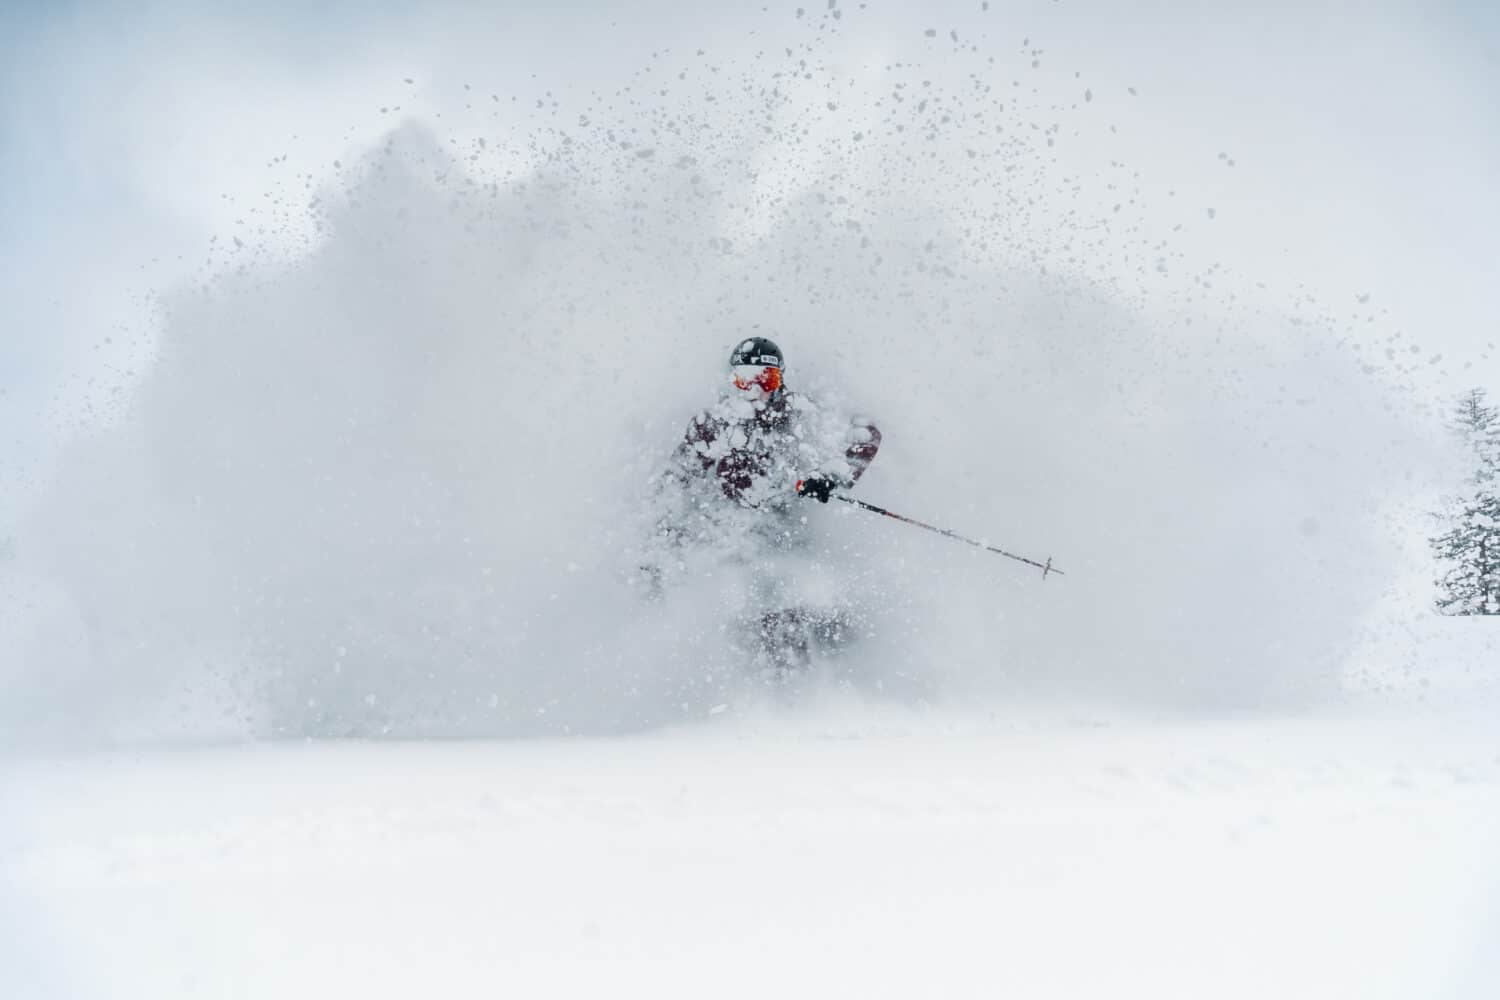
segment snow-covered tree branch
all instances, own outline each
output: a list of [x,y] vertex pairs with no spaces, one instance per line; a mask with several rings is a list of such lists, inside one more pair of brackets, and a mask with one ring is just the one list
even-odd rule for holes
[[1453,498],[1437,516],[1442,531],[1429,540],[1441,568],[1437,583],[1439,590],[1436,605],[1440,613],[1452,615],[1500,615],[1500,408],[1487,404],[1485,391],[1475,387],[1457,404],[1452,419],[1452,428],[1460,437],[1471,465],[1463,494]]

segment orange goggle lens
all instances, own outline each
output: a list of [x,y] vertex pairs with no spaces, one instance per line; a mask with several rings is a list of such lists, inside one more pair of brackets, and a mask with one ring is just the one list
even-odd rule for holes
[[768,366],[737,365],[733,367],[731,375],[734,385],[741,390],[747,390],[754,386],[758,386],[768,393],[774,392],[781,387],[781,373],[779,368]]

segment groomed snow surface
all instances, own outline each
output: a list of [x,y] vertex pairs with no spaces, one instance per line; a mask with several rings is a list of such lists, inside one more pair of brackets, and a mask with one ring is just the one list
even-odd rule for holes
[[[738,706],[696,725],[620,738],[494,742],[292,743],[11,758],[0,784],[0,962],[6,998],[550,996],[1493,997],[1500,994],[1500,737],[1491,683],[1426,685],[1423,696],[1392,690],[1301,717],[1164,719],[1113,712],[973,712],[873,705],[843,691],[807,691],[795,705]],[[1472,662],[1452,675],[1483,678]]]

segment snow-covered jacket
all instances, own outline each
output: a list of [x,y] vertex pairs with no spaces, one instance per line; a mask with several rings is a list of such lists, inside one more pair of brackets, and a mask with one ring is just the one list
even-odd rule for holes
[[796,481],[817,474],[830,476],[851,487],[864,473],[880,448],[881,433],[870,420],[858,416],[840,426],[810,398],[784,390],[776,392],[761,407],[731,396],[697,415],[688,427],[674,457],[680,475],[687,479],[712,480],[724,497],[742,506],[753,507],[790,498]]

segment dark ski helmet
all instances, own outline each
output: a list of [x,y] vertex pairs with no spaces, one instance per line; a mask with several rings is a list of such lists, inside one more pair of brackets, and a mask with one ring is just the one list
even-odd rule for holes
[[780,369],[784,366],[783,356],[779,347],[769,339],[758,337],[750,337],[739,342],[731,353],[728,365],[732,368],[738,366],[770,366]]

